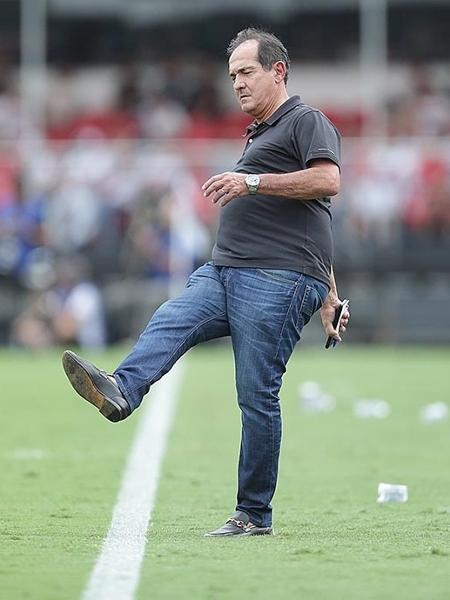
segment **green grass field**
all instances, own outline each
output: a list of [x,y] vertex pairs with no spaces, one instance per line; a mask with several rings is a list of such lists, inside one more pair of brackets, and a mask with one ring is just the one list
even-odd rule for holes
[[[203,346],[186,356],[187,369],[163,469],[136,598],[235,599],[245,598],[364,599],[446,599],[450,598],[450,420],[426,425],[419,420],[420,408],[435,401],[450,402],[449,349],[406,349],[344,347],[332,352],[307,347],[298,350],[290,365],[282,392],[284,431],[279,483],[274,501],[275,537],[214,540],[202,537],[204,532],[220,525],[234,508],[240,420],[235,401],[232,354],[227,346]],[[0,489],[0,599],[64,600],[80,598],[106,532],[139,415],[117,425],[110,424],[72,392],[61,369],[58,353],[42,356],[4,352],[0,355],[2,390],[1,480]],[[301,412],[297,395],[298,384],[306,380],[320,381],[324,390],[336,397],[337,409],[324,415]],[[385,420],[359,420],[351,413],[354,400],[361,397],[386,399],[392,406],[392,414]],[[376,500],[378,482],[407,483],[411,499],[405,504],[377,505]],[[112,368],[123,353],[116,350],[94,358],[103,368]]]

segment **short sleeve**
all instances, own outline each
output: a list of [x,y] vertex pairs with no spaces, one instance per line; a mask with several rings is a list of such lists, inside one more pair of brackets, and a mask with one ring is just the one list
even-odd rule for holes
[[331,160],[340,168],[341,160],[341,137],[338,131],[325,115],[317,110],[311,110],[300,117],[295,124],[293,134],[293,144],[300,162],[306,167],[311,160],[323,158]]

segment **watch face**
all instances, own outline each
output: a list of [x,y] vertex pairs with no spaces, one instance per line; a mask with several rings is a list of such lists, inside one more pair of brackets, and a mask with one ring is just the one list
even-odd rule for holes
[[246,182],[248,186],[256,187],[259,185],[260,179],[258,175],[255,175],[251,174],[253,175],[248,175],[246,179]]

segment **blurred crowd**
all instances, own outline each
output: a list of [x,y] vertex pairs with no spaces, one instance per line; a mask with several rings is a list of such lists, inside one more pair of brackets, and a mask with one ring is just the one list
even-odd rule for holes
[[[44,101],[45,109],[45,137],[51,140],[89,138],[126,139],[234,138],[241,135],[249,121],[235,106],[231,107],[220,88],[219,66],[213,61],[204,60],[195,62],[187,61],[181,57],[173,57],[164,61],[143,67],[133,66],[98,69],[97,72],[69,68],[51,69],[48,80],[47,95]],[[16,137],[19,131],[19,114],[17,73],[2,66],[0,56],[0,139],[10,139]]]
[[[109,101],[97,98],[94,86],[91,98],[79,97],[72,72],[60,71],[47,106],[45,138],[18,143],[19,115],[17,85],[9,70],[0,67],[0,283],[3,292],[0,307],[0,342],[34,348],[71,343],[95,348],[117,340],[108,323],[108,289],[134,288],[142,279],[168,287],[174,277],[182,277],[194,267],[209,258],[215,232],[217,209],[205,201],[199,187],[212,174],[229,169],[240,154],[247,118],[224,102],[214,64],[191,65],[178,58],[156,65],[141,78],[134,68],[123,69],[120,86],[112,86]],[[448,93],[434,88],[426,71],[417,69],[409,95],[388,101],[389,139],[369,142],[359,135],[364,125],[360,114],[328,112],[349,140],[344,141],[343,190],[334,201],[334,228],[337,245],[336,263],[339,270],[380,271],[416,269],[450,271],[450,118]],[[102,81],[98,89],[109,89]]]
[[[84,285],[83,297],[95,287],[104,293],[114,281],[123,289],[144,280],[164,287],[166,295],[172,277],[183,278],[191,269],[209,258],[216,226],[217,208],[206,202],[201,192],[201,184],[210,174],[226,170],[239,155],[243,143],[212,141],[160,142],[77,140],[68,142],[34,142],[22,147],[15,145],[0,146],[0,286],[28,292],[24,308],[26,319],[15,326],[11,340],[20,345],[47,344],[65,340],[69,332],[75,342],[95,346],[109,341],[106,333],[83,337],[81,322],[78,330],[57,326],[31,326],[30,312],[47,322],[43,308],[76,306],[69,298],[73,289],[80,284]],[[413,270],[450,272],[450,147],[448,139],[427,139],[420,144],[410,144],[402,139],[375,143],[363,139],[344,142],[343,184],[341,193],[334,200],[334,233],[337,244],[336,265],[340,272],[389,272]],[[90,303],[96,310],[85,317],[99,323],[100,300],[94,298]],[[62,283],[72,261],[85,264],[82,269],[74,266],[72,277]],[[17,303],[12,309],[19,316],[21,307]],[[27,344],[26,332],[32,334]]]
[[388,133],[390,137],[434,136],[443,137],[450,135],[450,89],[444,86],[440,87],[434,82],[430,70],[425,66],[419,65],[412,68],[410,72],[410,92],[394,97],[387,96],[386,107],[388,126]]
[[[47,78],[47,94],[43,101],[45,116],[45,136],[50,140],[87,138],[128,139],[234,139],[242,135],[248,121],[231,98],[229,82],[224,80],[223,65],[210,59],[176,56],[145,65],[117,66],[93,71],[71,68],[52,68]],[[450,91],[447,80],[434,78],[429,68],[412,64],[409,70],[409,89],[394,96],[387,90],[385,101],[389,137],[434,136],[446,136],[450,134]],[[14,139],[19,132],[18,76],[0,56],[0,139]],[[356,105],[350,89],[347,106],[333,106],[332,98],[327,100],[326,106],[318,106],[333,120],[344,136],[355,137],[365,132],[373,117]]]
[[393,140],[388,143],[361,142],[347,145],[344,149],[344,182],[342,192],[334,203],[334,229],[337,240],[337,265],[340,269],[381,272],[412,271],[422,272],[431,271],[450,272],[450,147],[448,139],[428,139],[412,145],[404,140]]
[[[42,141],[31,142],[23,146],[11,143],[0,147],[0,282],[4,291],[6,285],[26,292],[38,310],[32,314],[42,314],[43,303],[47,306],[47,293],[60,298],[62,289],[68,294],[76,284],[89,283],[101,289],[106,285],[119,280],[134,281],[145,279],[157,282],[167,289],[174,276],[181,278],[204,259],[211,247],[211,232],[214,214],[200,192],[200,184],[209,172],[204,168],[188,168],[182,157],[188,150],[125,141],[114,143],[104,140],[79,141],[66,143]],[[61,285],[61,275],[68,272],[70,263],[81,261],[89,265],[89,269],[75,268],[70,284]],[[83,339],[83,344],[100,345],[106,341],[105,336],[97,335]],[[38,339],[51,345],[52,336],[42,335]],[[20,334],[14,341],[22,344],[25,338]],[[81,344],[81,337],[75,336],[74,341]]]

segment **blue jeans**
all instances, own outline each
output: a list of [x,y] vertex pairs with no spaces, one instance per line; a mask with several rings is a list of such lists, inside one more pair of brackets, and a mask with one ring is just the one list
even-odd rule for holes
[[133,409],[137,408],[153,383],[160,379],[189,348],[203,341],[230,335],[234,352],[237,395],[242,421],[242,432],[238,474],[237,510],[245,511],[256,525],[270,526],[272,521],[271,501],[276,487],[281,436],[281,419],[279,393],[287,363],[304,327],[316,310],[320,308],[328,292],[327,286],[318,280],[294,271],[252,268],[218,267],[209,262],[195,271],[189,278],[185,289],[179,296],[164,303],[156,311],[131,352],[114,372],[121,390]]

